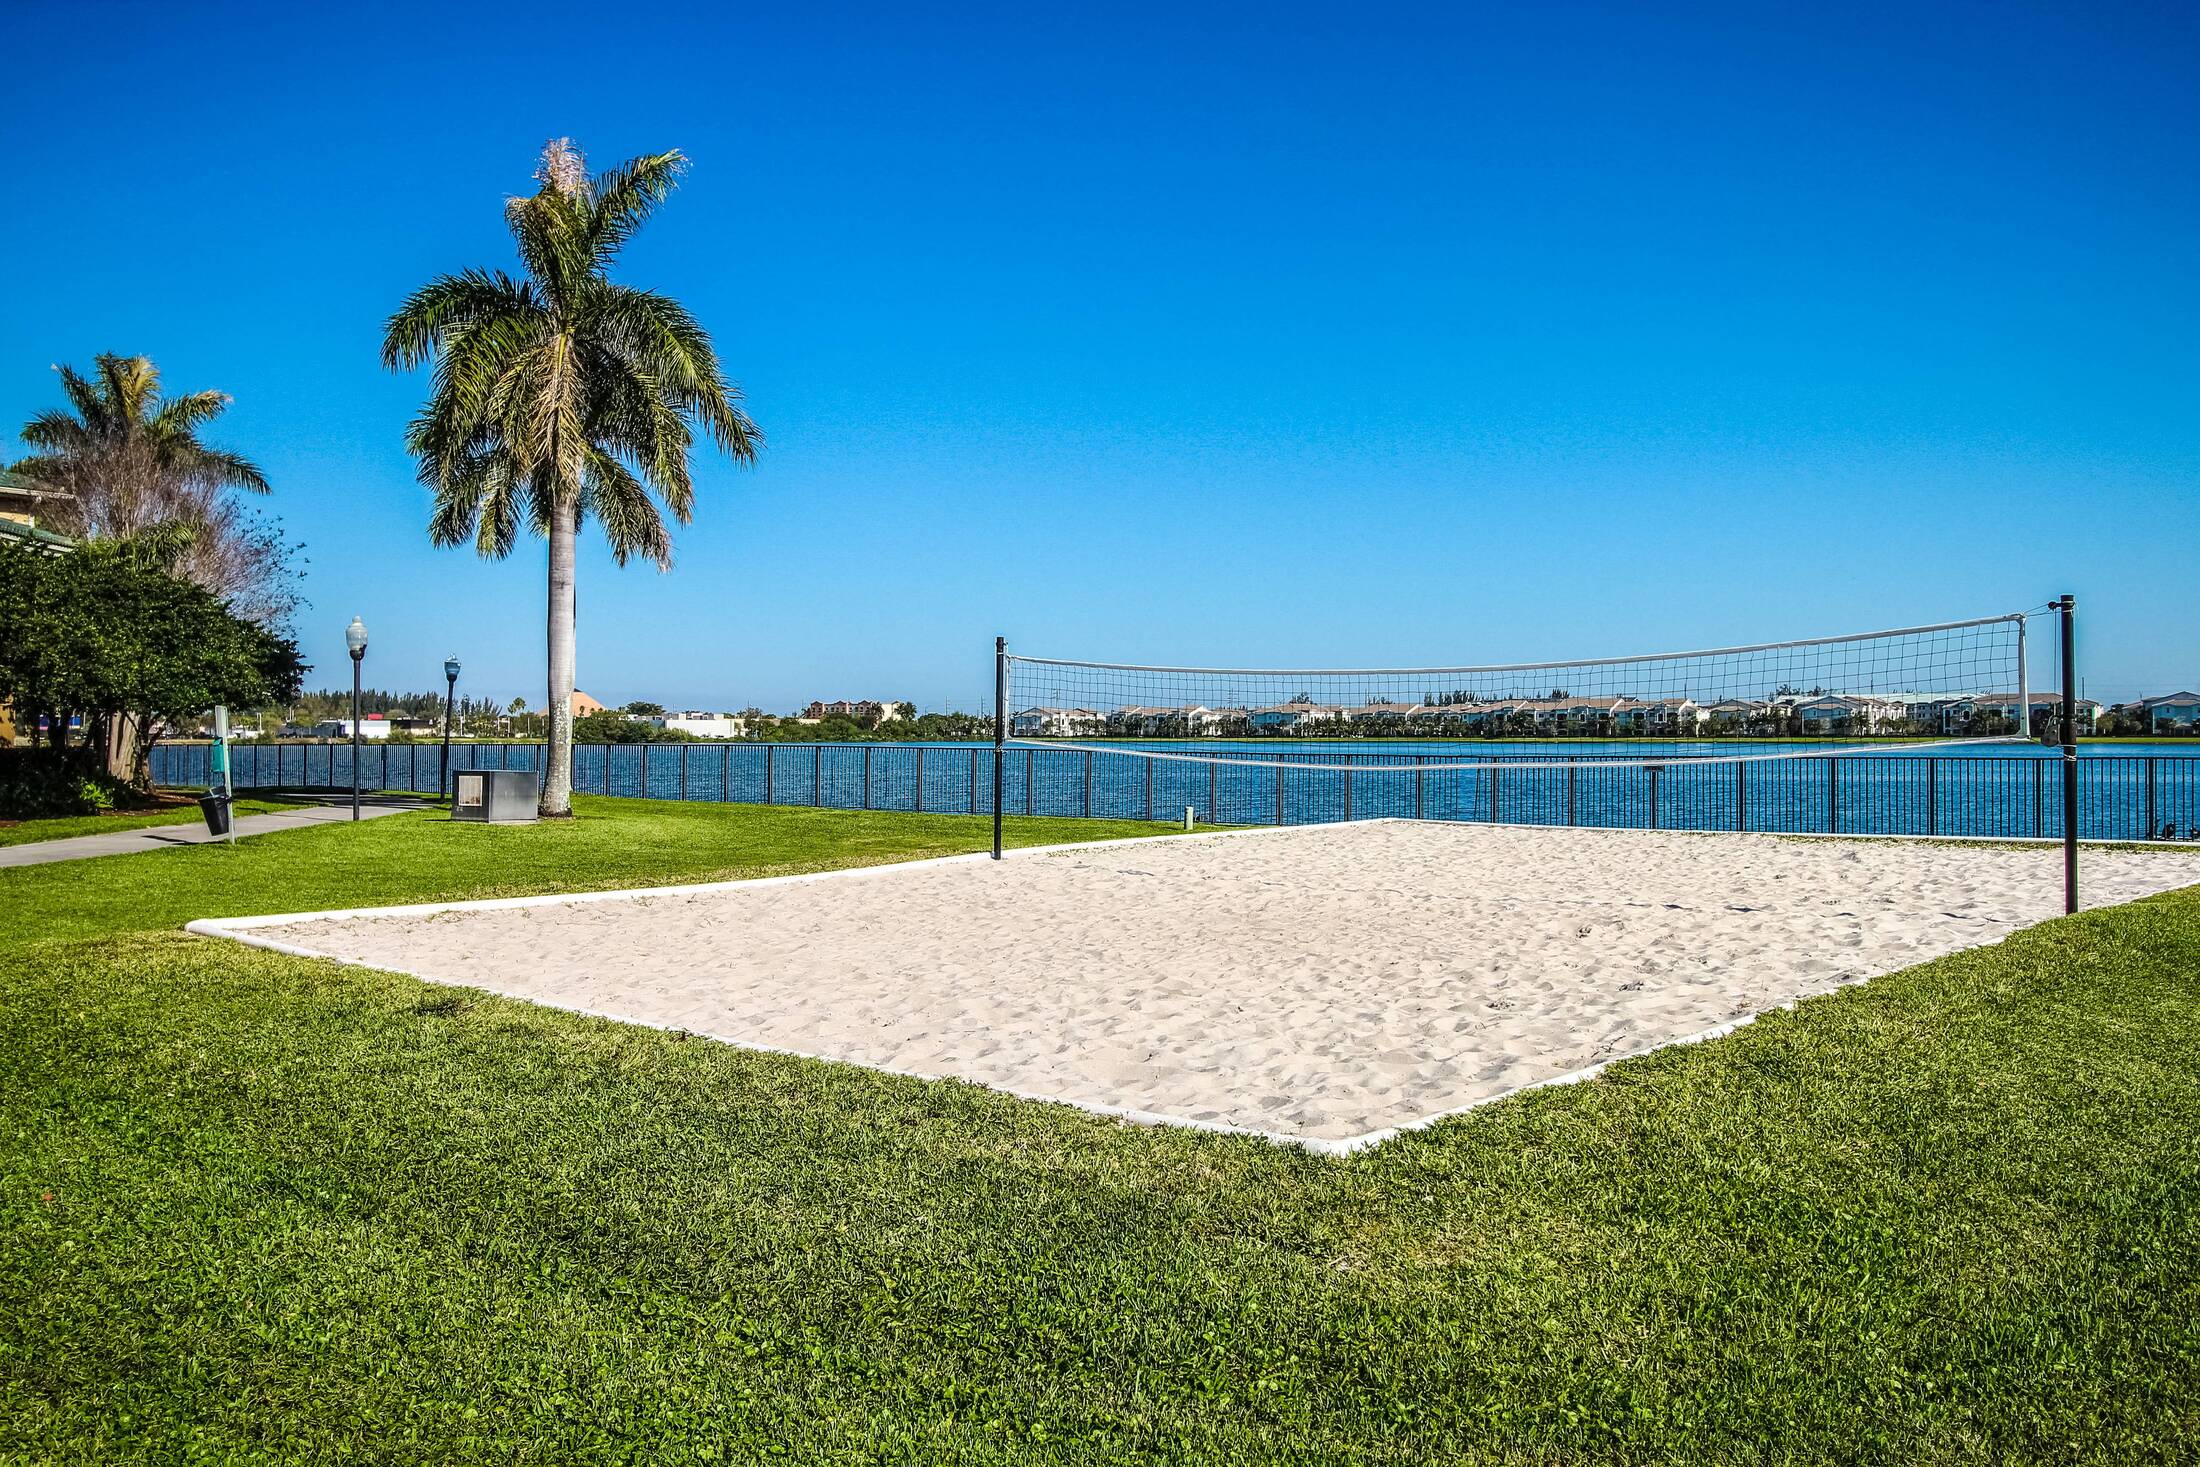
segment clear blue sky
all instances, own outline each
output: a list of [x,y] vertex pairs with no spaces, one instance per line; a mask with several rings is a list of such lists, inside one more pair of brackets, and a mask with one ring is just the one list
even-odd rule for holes
[[375,684],[426,688],[455,650],[474,692],[541,699],[543,547],[531,541],[502,565],[431,547],[401,434],[426,385],[378,368],[380,323],[408,290],[437,271],[511,263],[499,212],[549,135],[572,135],[596,164],[677,145],[694,172],[625,261],[625,279],[677,293],[713,331],[770,442],[753,473],[706,456],[674,573],[582,560],[580,685],[608,701],[781,708],[817,695],[983,700],[993,634],[1040,654],[1235,665],[1399,665],[1655,651],[2023,609],[2068,588],[2084,600],[2089,692],[2109,698],[2200,683],[2200,11],[2164,6],[1289,6],[715,7],[702,19],[635,6],[7,6],[0,38],[14,58],[0,131],[18,183],[1,245],[0,422],[57,402],[49,365],[112,350],[153,355],[173,386],[233,392],[217,441],[260,458],[311,565],[301,634],[319,686],[343,680],[342,625],[366,617]]

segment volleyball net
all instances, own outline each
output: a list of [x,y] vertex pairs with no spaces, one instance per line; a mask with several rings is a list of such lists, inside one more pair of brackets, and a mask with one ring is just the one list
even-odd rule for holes
[[[1007,742],[1030,747],[1080,746],[1142,759],[1238,765],[1288,761],[1293,769],[1320,768],[1322,750],[1339,750],[1339,769],[1379,771],[1381,740],[1443,741],[1441,753],[1417,752],[1400,769],[1482,769],[1495,761],[1478,742],[1605,739],[1597,757],[1674,764],[1816,758],[1902,742],[1904,747],[2022,741],[2049,700],[2031,694],[2024,613],[2013,613],[1923,626],[1696,651],[1577,660],[1398,669],[1237,669],[1152,666],[1004,654],[1001,675]],[[1575,762],[1567,743],[1551,743],[1526,755],[1550,766]],[[1517,747],[1503,757],[1507,769],[1526,767]]]

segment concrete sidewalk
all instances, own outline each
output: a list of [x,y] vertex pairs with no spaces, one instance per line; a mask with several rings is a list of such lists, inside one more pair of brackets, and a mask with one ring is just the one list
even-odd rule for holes
[[[0,868],[28,866],[62,861],[145,852],[178,846],[212,843],[220,839],[209,834],[202,822],[141,828],[0,847]],[[351,819],[350,801],[347,796],[339,802],[311,804],[295,810],[242,816],[234,824],[239,838]],[[432,807],[429,801],[384,798],[362,800],[361,818],[370,818]]]

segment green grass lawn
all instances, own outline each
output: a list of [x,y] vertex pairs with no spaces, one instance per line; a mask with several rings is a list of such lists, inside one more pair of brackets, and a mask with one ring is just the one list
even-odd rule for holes
[[[762,1054],[174,933],[186,916],[812,869],[983,846],[983,821],[592,800],[573,825],[492,830],[416,814],[0,878],[0,1462],[1900,1462],[2190,1462],[2200,1404],[2200,891],[2079,917],[1772,1015],[1726,1039],[1619,1064],[1593,1083],[1526,1094],[1343,1161],[1178,1129],[1136,1127],[980,1090]],[[1022,842],[1140,829],[1015,820]]]
[[[203,817],[196,804],[161,809],[126,811],[95,815],[44,818],[0,823],[0,846],[6,846],[149,827],[200,823]],[[238,816],[297,808],[295,802],[239,798],[233,807]]]

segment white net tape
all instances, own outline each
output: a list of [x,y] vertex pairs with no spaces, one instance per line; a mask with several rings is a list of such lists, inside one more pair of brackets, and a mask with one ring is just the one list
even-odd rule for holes
[[[1741,647],[1609,659],[1446,668],[1335,670],[1261,670],[1161,667],[1012,656],[1007,661],[1008,739],[1023,746],[1089,748],[1136,758],[1212,764],[1322,768],[1318,753],[1376,739],[1460,743],[1459,751],[1390,766],[1366,761],[1381,745],[1330,767],[1360,771],[1562,767],[1581,762],[1556,745],[1533,756],[1498,759],[1474,752],[1475,743],[1567,738],[1611,740],[1599,760],[1672,764],[1752,762],[1866,752],[1900,738],[1904,749],[2021,740],[2045,700],[2029,694],[2023,614],[2011,614],[1935,625]],[[1742,745],[1763,738],[1817,742]],[[1704,747],[1730,740],[1737,752]]]

